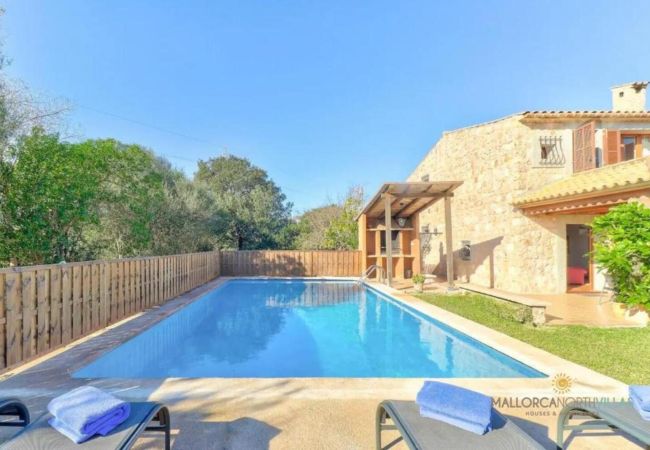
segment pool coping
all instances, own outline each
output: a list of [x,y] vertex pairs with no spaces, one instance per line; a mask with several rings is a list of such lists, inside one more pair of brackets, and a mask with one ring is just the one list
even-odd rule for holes
[[459,331],[528,366],[545,374],[550,378],[560,374],[568,375],[576,381],[578,386],[588,392],[602,388],[606,388],[607,392],[615,391],[617,395],[627,395],[627,385],[619,381],[586,367],[570,361],[493,329],[426,302],[410,294],[397,290],[376,282],[365,282],[376,290],[397,300],[414,309]]
[[[89,384],[120,393],[126,398],[168,401],[202,397],[223,390],[243,398],[273,397],[278,396],[307,399],[350,398],[413,398],[425,378],[196,378],[96,379],[72,378],[73,372],[202,297],[206,293],[232,280],[243,279],[295,279],[352,281],[357,279],[348,277],[220,277],[161,305],[133,316],[5,373],[0,379],[0,394],[29,398],[35,408],[43,408],[49,398],[81,385]],[[447,378],[439,380],[478,390],[494,396],[555,396],[551,380],[556,374],[566,374],[574,380],[571,395],[577,396],[610,397],[627,395],[627,386],[616,380],[447,311],[418,299],[408,294],[370,281],[368,286],[495,349],[500,352],[546,374],[550,378]],[[272,387],[283,386],[280,390]]]

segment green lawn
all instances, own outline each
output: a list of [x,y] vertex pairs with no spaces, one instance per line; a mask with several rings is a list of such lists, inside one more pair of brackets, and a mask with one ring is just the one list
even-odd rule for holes
[[432,304],[501,332],[566,359],[590,368],[629,384],[650,384],[650,327],[642,328],[596,328],[581,326],[545,326],[537,328],[519,321],[522,316],[522,308],[503,301],[480,295],[450,295],[418,294],[419,298]]

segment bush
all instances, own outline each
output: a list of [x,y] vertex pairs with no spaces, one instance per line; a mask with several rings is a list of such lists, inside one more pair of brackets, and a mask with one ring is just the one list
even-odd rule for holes
[[413,274],[412,280],[414,284],[423,284],[425,280],[425,277],[421,274],[415,274],[414,276]]
[[608,213],[595,219],[592,224],[594,239],[594,248],[593,255],[594,261],[604,268],[612,281],[617,300],[632,306],[650,307],[650,209],[640,203],[633,202],[621,205],[611,209]]

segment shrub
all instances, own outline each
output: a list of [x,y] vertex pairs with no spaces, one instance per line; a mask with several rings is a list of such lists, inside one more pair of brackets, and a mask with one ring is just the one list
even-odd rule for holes
[[423,284],[425,280],[425,277],[421,274],[415,274],[414,276],[413,274],[412,280],[414,284]]
[[650,209],[640,203],[634,202],[621,205],[611,209],[608,213],[595,219],[592,224],[594,239],[594,246],[593,255],[594,261],[604,268],[612,281],[617,300],[632,306],[650,307]]

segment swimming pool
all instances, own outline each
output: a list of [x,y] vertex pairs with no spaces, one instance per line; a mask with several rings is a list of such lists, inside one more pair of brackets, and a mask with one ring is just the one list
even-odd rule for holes
[[542,373],[464,334],[364,285],[355,282],[296,280],[233,280],[229,281],[74,373],[77,378],[119,378],[216,377],[239,378],[310,377],[337,377],[360,378],[367,377],[436,378],[477,377],[545,377]]

